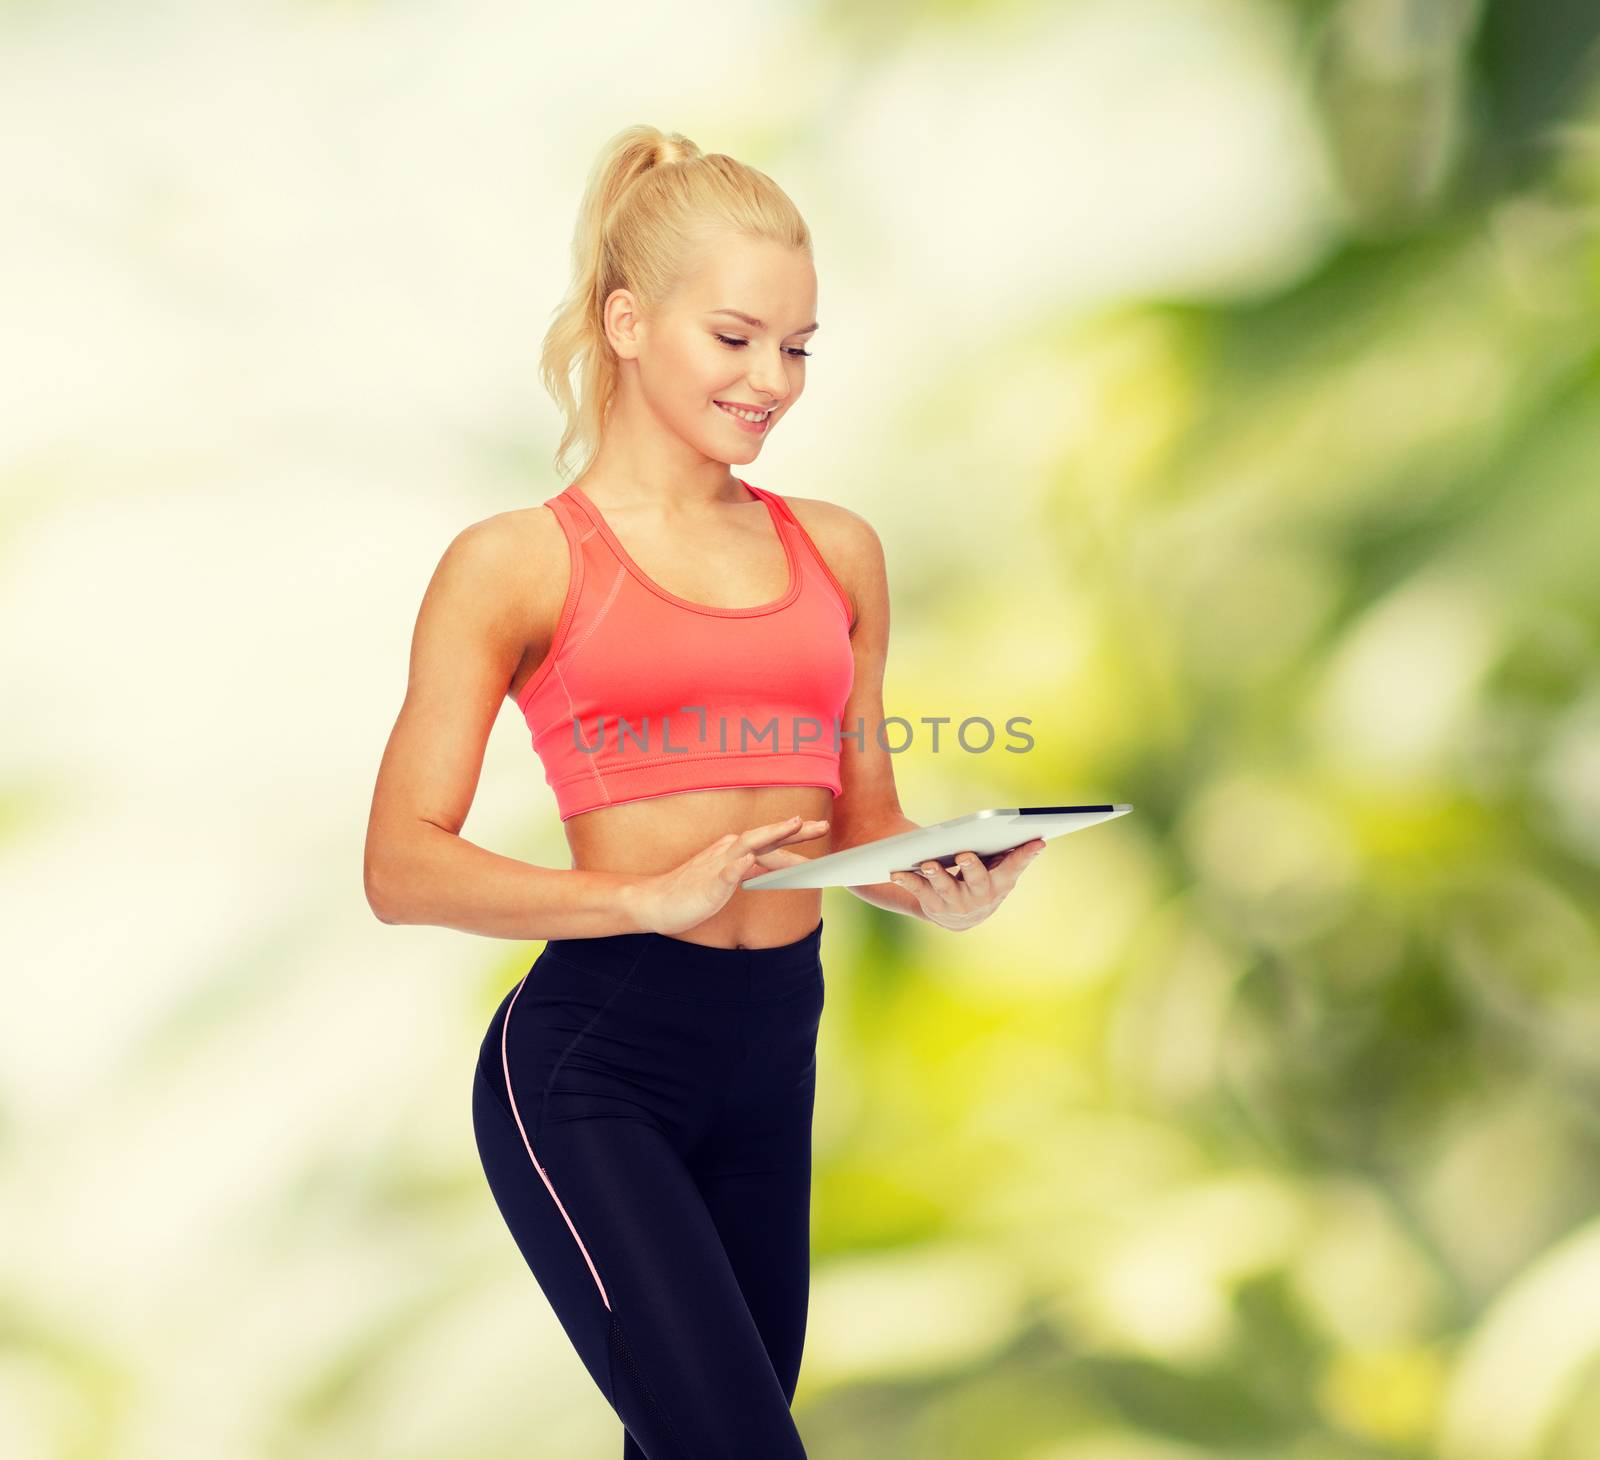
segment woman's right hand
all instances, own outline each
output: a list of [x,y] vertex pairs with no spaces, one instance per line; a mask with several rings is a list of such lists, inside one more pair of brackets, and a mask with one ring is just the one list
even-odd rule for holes
[[728,833],[668,872],[641,877],[635,887],[634,905],[644,930],[667,935],[676,935],[705,921],[725,905],[747,877],[809,860],[797,854],[778,850],[791,843],[812,840],[827,833],[828,820],[805,820],[796,816],[785,821],[761,826],[739,833]]

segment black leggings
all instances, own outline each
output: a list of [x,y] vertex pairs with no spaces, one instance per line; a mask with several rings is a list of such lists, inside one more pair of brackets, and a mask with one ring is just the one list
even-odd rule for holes
[[752,949],[714,948],[651,932],[552,941],[496,1009],[480,1049],[471,1103],[477,1145],[492,1194],[528,1265],[590,1374],[625,1425],[623,1460],[802,1460],[806,1454],[790,1410],[801,1364],[809,1288],[811,1144],[816,1041],[824,1000],[821,924],[791,945]]

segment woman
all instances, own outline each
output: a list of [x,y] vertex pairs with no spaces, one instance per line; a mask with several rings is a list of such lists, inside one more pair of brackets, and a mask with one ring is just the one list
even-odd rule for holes
[[[498,1208],[587,1369],[625,1425],[624,1460],[777,1460],[805,1455],[791,1412],[807,1317],[814,1052],[824,997],[819,890],[743,891],[745,878],[908,828],[877,731],[890,615],[880,540],[858,513],[814,498],[783,498],[734,476],[802,395],[817,296],[809,233],[791,201],[764,173],[641,125],[609,141],[590,178],[575,239],[576,282],[544,340],[543,377],[568,417],[555,464],[581,442],[586,464],[567,489],[541,505],[472,524],[450,544],[422,601],[406,697],[380,769],[366,851],[368,899],[384,922],[437,924],[492,937],[547,940],[543,953],[497,1008],[479,1051],[471,1109],[482,1163]],[[460,836],[502,696],[526,716],[572,850],[571,870],[536,868],[477,847]],[[875,906],[963,930],[992,913],[1043,841],[988,860],[967,853],[959,877],[938,866],[852,891]]]

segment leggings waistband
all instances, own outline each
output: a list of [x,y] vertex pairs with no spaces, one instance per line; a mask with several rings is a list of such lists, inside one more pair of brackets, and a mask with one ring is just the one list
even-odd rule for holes
[[543,954],[620,979],[626,977],[631,986],[679,995],[733,999],[758,999],[788,990],[819,976],[823,919],[811,932],[788,944],[756,948],[731,948],[708,946],[651,931],[587,938],[551,939]]

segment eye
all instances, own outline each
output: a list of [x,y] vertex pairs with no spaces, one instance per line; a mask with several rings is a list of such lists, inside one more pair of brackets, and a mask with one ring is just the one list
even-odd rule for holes
[[[725,345],[736,348],[741,347],[749,343],[747,340],[731,338],[718,333],[714,336]],[[805,350],[791,347],[786,350],[793,358],[810,358],[812,352]]]

